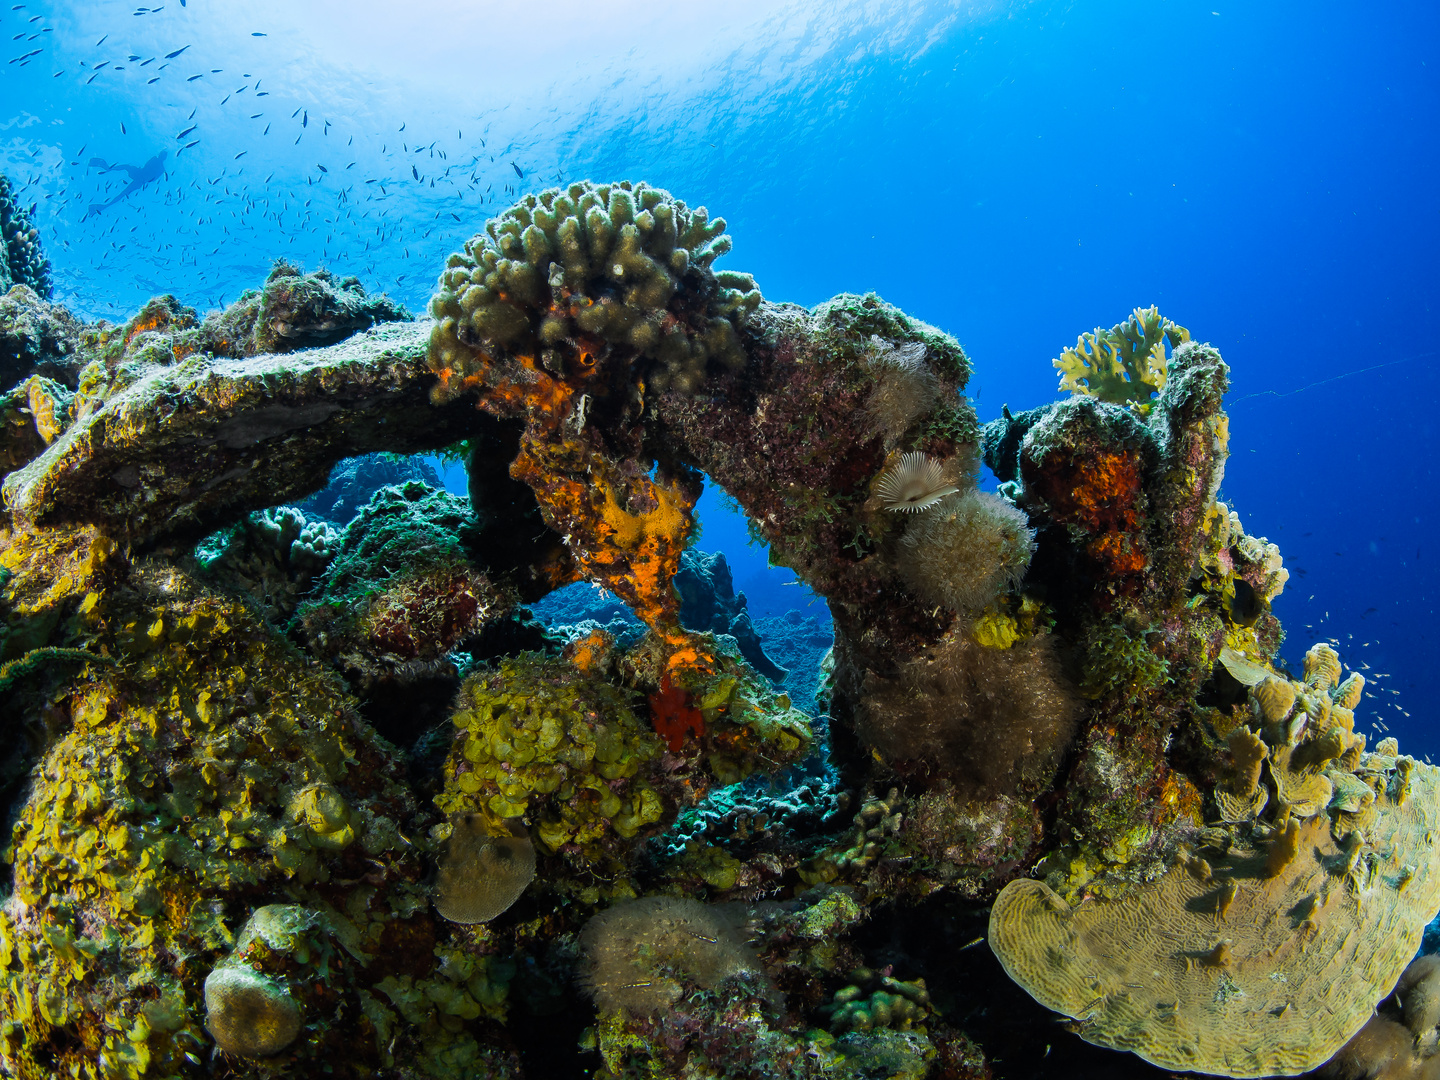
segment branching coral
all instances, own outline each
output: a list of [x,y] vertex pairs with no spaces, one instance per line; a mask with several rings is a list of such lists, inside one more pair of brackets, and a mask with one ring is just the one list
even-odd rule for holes
[[1153,398],[1163,390],[1166,379],[1166,344],[1173,348],[1189,340],[1189,331],[1160,315],[1154,306],[1147,309],[1136,308],[1128,320],[1107,330],[1097,328],[1092,332],[1081,335],[1075,346],[1066,349],[1052,364],[1062,372],[1060,389],[1093,396],[1110,403],[1128,405],[1142,415],[1150,413]]

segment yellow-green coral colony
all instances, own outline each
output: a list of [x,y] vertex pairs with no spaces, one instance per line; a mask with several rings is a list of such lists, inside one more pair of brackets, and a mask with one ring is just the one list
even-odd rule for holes
[[[434,370],[466,376],[478,370],[477,356],[528,355],[537,360],[563,343],[592,339],[660,363],[646,375],[651,389],[697,390],[710,360],[732,369],[745,363],[734,328],[762,299],[750,275],[732,272],[712,273],[710,264],[732,247],[722,218],[710,219],[704,207],[691,209],[665,191],[642,183],[595,184],[584,181],[525,197],[450,257],[430,309],[436,323],[429,360]],[[448,378],[444,385],[460,388],[462,381]]]
[[1166,345],[1174,348],[1190,340],[1189,331],[1159,314],[1158,309],[1153,306],[1147,309],[1136,309],[1128,320],[1107,330],[1099,328],[1080,336],[1075,346],[1065,349],[1053,365],[1062,372],[1060,388],[1074,393],[1091,395],[1112,403],[1129,405],[1143,415],[1150,411],[1153,398],[1163,390],[1167,374]]

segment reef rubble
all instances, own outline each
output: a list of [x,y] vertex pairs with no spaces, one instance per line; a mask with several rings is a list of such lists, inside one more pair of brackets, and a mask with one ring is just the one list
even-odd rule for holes
[[[1041,1075],[1053,1044],[1075,1076],[1161,1075],[1153,1066],[1223,1076],[1368,1075],[1394,1061],[1420,1076],[1435,1047],[1434,966],[1413,959],[1440,904],[1440,771],[1357,731],[1367,686],[1327,642],[1291,672],[1279,658],[1283,558],[1219,497],[1229,439],[1223,358],[1151,307],[1060,352],[1061,399],[981,425],[965,392],[972,362],[953,338],[871,295],[840,295],[811,309],[765,300],[751,275],[713,268],[731,248],[724,221],[644,183],[582,183],[523,197],[447,260],[426,320],[341,278],[278,264],[263,287],[204,319],[166,295],[120,326],[86,325],[19,283],[0,299],[0,467],[0,1074],[25,1080],[230,1077],[993,1078]],[[764,634],[795,627],[808,657],[825,635],[807,619],[751,621],[723,558],[696,553],[694,508],[705,482],[723,487],[771,553],[829,604],[834,645],[793,701]],[[548,632],[528,607],[581,581],[635,616]],[[466,463],[468,496],[444,491],[417,453]],[[982,460],[1001,487],[979,490]]]

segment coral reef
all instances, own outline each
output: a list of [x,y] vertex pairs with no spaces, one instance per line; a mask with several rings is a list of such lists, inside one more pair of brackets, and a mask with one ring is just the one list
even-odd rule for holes
[[729,566],[723,552],[707,553],[688,551],[682,554],[681,565],[675,576],[674,585],[681,598],[680,623],[687,629],[734,637],[741,654],[752,667],[778,685],[784,683],[789,673],[768,656],[748,612],[744,593],[736,594]]
[[339,528],[348,524],[378,489],[412,480],[422,481],[432,488],[442,488],[441,480],[430,463],[420,458],[384,453],[373,453],[342,460],[332,470],[324,488],[296,504],[296,508],[308,518],[322,518]]
[[[1433,975],[1418,967],[1387,1012],[1408,1025],[1356,1033],[1401,974],[1440,904],[1440,773],[1353,731],[1367,686],[1329,643],[1312,648],[1297,675],[1277,661],[1284,560],[1217,497],[1229,443],[1224,360],[1152,308],[1086,336],[1059,361],[1070,397],[980,425],[965,394],[971,363],[954,339],[872,296],[841,295],[812,309],[763,301],[748,275],[711,268],[730,247],[722,222],[642,183],[579,183],[522,198],[447,262],[426,323],[370,323],[404,314],[331,275],[279,265],[264,288],[206,320],[164,295],[119,326],[72,327],[33,292],[11,290],[0,329],[24,366],[1,402],[6,517],[0,521],[0,1072],[26,1080],[305,1076],[747,1078],[988,1077],[988,1055],[1109,1054],[1066,1035],[1013,1037],[1039,1002],[1068,1016],[1082,1039],[1178,1068],[1244,1076],[1309,1069],[1356,1037],[1331,1067],[1344,1076],[1428,1067]],[[754,536],[828,604],[832,625],[791,612],[767,654],[721,558],[690,551],[693,507],[709,479],[748,514]],[[412,462],[359,455],[438,453],[467,464],[469,500],[444,492]],[[583,581],[597,603],[551,602],[569,625],[551,635],[524,608]],[[977,490],[981,455],[1002,483],[997,496]]]
[[283,625],[295,610],[301,596],[308,592],[336,555],[340,540],[337,531],[323,520],[309,521],[297,507],[284,506],[250,513],[237,524],[202,540],[196,547],[196,558],[203,575],[230,591],[257,598],[265,616],[274,625]]
[[5,504],[29,526],[60,527],[93,522],[125,542],[144,544],[179,535],[196,539],[234,520],[242,512],[264,509],[322,488],[335,461],[371,450],[408,452],[456,442],[467,430],[467,409],[436,409],[428,403],[429,372],[424,368],[425,330],[396,323],[359,334],[344,343],[283,358],[215,361],[194,357],[179,364],[151,367],[133,383],[86,412],[91,393],[82,377],[75,419],[41,456],[4,478]]
[[7,176],[0,174],[0,295],[8,292],[13,285],[28,286],[41,300],[48,300],[52,292],[49,260],[45,258],[40,244],[38,231],[32,224],[33,204],[28,210],[21,205],[18,194]]
[[[1393,739],[1366,754],[1351,711],[1342,701],[1358,702],[1362,682],[1341,682],[1339,657],[1323,642],[1307,654],[1305,683],[1288,682],[1283,696],[1269,691],[1280,678],[1271,672],[1250,687],[1254,725],[1237,727],[1228,740],[1233,771],[1215,795],[1222,822],[1198,837],[1209,857],[1182,853],[1164,876],[1112,900],[1099,899],[1074,909],[1042,882],[1024,878],[1005,886],[992,909],[989,941],[1008,972],[1043,1004],[1082,1021],[1082,1038],[1129,1051],[1168,1067],[1247,1077],[1297,1073],[1323,1063],[1353,1034],[1418,949],[1429,910],[1440,907],[1440,862],[1433,853],[1433,835],[1440,813],[1440,770],[1399,755]],[[1271,822],[1256,821],[1269,803],[1280,807]]]
[[514,604],[514,594],[490,579],[471,555],[475,548],[475,520],[466,501],[416,480],[378,490],[328,553],[328,564],[312,595],[301,602],[296,611],[297,632],[305,639],[312,654],[332,662],[352,680],[365,687],[377,680],[409,680],[445,665],[449,654],[505,615]]

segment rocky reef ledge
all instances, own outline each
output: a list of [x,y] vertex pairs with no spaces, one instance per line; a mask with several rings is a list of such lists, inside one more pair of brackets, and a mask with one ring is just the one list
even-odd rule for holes
[[[87,325],[42,297],[34,238],[9,262],[31,276],[0,297],[0,469],[0,1075],[19,1078],[354,1077],[862,1078],[1221,1075],[1427,1076],[1438,1021],[1433,957],[1413,961],[1440,902],[1440,771],[1362,735],[1366,681],[1325,641],[1293,672],[1278,659],[1283,557],[1218,497],[1230,438],[1221,355],[1151,307],[1058,351],[1062,398],[981,426],[965,393],[972,362],[953,338],[873,296],[842,295],[810,309],[765,300],[751,275],[713,267],[731,248],[724,221],[643,183],[578,184],[523,197],[448,259],[425,321],[347,279],[279,264],[262,287],[204,319],[166,295],[122,325]],[[835,642],[797,708],[720,560],[694,552],[696,502],[705,482],[724,488],[772,553],[829,603]],[[599,587],[635,618],[547,631],[526,607],[577,581]],[[468,498],[447,491],[409,457],[426,452],[466,463]],[[980,490],[982,459],[1001,487]]]

